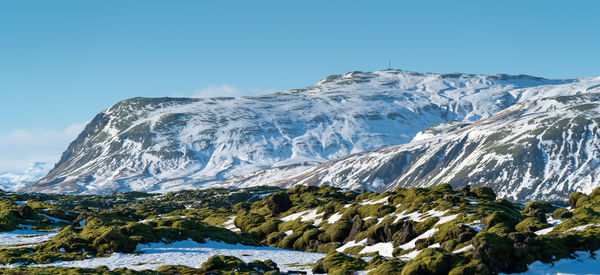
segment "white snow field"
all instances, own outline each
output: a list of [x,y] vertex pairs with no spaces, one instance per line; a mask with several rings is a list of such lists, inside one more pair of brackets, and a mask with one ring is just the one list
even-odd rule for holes
[[198,268],[211,256],[216,255],[227,255],[237,257],[247,262],[258,260],[264,261],[270,259],[277,263],[278,267],[283,271],[296,270],[302,270],[312,274],[310,265],[326,255],[321,253],[313,253],[296,251],[269,247],[258,247],[239,244],[229,244],[221,242],[211,241],[202,244],[191,240],[185,240],[168,244],[162,243],[153,243],[146,245],[138,245],[136,252],[144,252],[137,255],[136,254],[114,253],[108,257],[91,258],[86,260],[57,262],[37,266],[50,266],[94,268],[98,266],[104,265],[111,269],[123,267],[136,270],[151,269],[156,269],[162,265],[183,265]]
[[[574,253],[578,256],[574,259],[562,259],[549,264],[545,264],[541,262],[537,261],[529,265],[528,271],[518,274],[523,275],[553,275],[557,274],[566,275],[596,274],[600,274],[600,258],[593,256],[588,252],[579,251]],[[593,253],[597,255],[600,251],[600,250]]]
[[17,246],[32,246],[49,240],[59,232],[45,232],[37,231],[32,229],[28,226],[26,226],[25,229],[20,229],[12,231],[6,232],[0,232],[0,248],[12,247]]

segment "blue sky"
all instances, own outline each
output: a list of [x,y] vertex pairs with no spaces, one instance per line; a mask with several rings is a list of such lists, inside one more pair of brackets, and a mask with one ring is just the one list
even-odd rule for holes
[[308,86],[327,76],[356,70],[371,71],[386,68],[390,59],[394,68],[413,71],[528,74],[553,78],[564,78],[600,75],[600,34],[600,1],[261,1],[43,1],[0,1],[0,108],[0,170],[20,170],[33,160],[54,161],[87,121],[97,113],[120,100],[137,96],[189,96],[252,95]]

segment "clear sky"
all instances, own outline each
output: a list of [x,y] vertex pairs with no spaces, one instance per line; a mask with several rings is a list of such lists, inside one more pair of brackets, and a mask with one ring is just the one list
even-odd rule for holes
[[390,59],[394,68],[413,71],[528,74],[552,78],[567,78],[600,75],[600,1],[286,1],[141,1],[106,0],[38,1],[0,1],[0,171],[23,169],[28,162],[39,160],[52,162],[66,147],[85,123],[102,110],[119,101],[130,97],[252,95],[308,86],[327,76],[356,70],[371,71],[386,68]]

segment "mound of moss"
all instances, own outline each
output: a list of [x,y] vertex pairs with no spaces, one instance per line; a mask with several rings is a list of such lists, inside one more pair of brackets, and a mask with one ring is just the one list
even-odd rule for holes
[[415,258],[407,263],[401,274],[412,275],[422,274],[443,275],[448,274],[454,267],[463,262],[463,259],[450,253],[443,249],[437,248],[425,248]]
[[234,225],[238,228],[245,232],[249,231],[249,230],[262,224],[266,221],[264,216],[261,215],[256,213],[242,213],[238,215],[237,215],[235,219],[234,220]]
[[368,264],[363,260],[359,258],[351,257],[339,252],[333,252],[329,253],[323,258],[317,261],[312,270],[314,274],[315,273],[342,274],[351,274],[352,272],[364,270]]
[[263,273],[271,271],[275,271],[278,272],[279,270],[276,264],[272,261],[268,260],[264,262],[260,261],[254,261],[250,263],[247,263],[233,256],[213,255],[205,262],[201,265],[200,271],[206,274],[225,274],[251,272],[256,272]]
[[388,275],[398,275],[402,274],[402,272],[406,264],[407,263],[396,258],[387,259],[380,256],[377,256],[372,258],[367,268],[369,275],[387,274]]

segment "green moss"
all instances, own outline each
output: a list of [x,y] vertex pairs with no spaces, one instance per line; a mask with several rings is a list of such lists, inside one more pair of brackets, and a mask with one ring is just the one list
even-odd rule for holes
[[266,237],[266,241],[268,245],[273,246],[275,246],[288,235],[282,232],[273,232]]
[[363,270],[367,267],[367,263],[363,260],[359,258],[350,257],[342,253],[336,252],[329,253],[323,258],[317,261],[317,263],[312,268],[313,273],[341,273],[339,274],[347,273],[351,273],[357,271]]
[[520,222],[519,218],[516,217],[505,212],[495,211],[497,212],[494,212],[490,215],[484,218],[484,223],[487,228],[491,228],[497,225],[501,225],[504,229],[506,227],[509,232]]
[[443,249],[437,248],[426,248],[419,253],[414,259],[408,262],[402,272],[402,274],[442,274],[446,275],[457,265],[463,261],[460,257],[455,256]]
[[581,196],[577,201],[575,205],[575,208],[579,208],[584,206],[590,201],[590,197],[586,196]]
[[564,208],[558,208],[552,213],[552,217],[555,219],[564,219],[571,218],[573,215],[570,211]]
[[339,246],[339,244],[337,243],[327,243],[323,244],[320,244],[318,247],[316,252],[321,253],[330,253],[336,250]]
[[109,230],[96,238],[93,242],[93,245],[100,254],[105,252],[108,254],[114,252],[119,252],[130,253],[134,251],[136,247],[136,243],[128,237],[123,234],[113,230]]
[[244,232],[248,232],[251,229],[260,225],[266,221],[264,217],[262,215],[254,213],[244,213],[236,216],[234,220],[234,225]]
[[293,249],[295,250],[304,251],[316,251],[315,243],[320,233],[319,229],[314,228],[308,230],[303,233],[301,237],[296,240],[293,245]]
[[318,207],[317,212],[319,214],[323,214],[323,217],[327,217],[332,214],[338,211],[342,210],[343,207],[341,203],[333,202],[329,202],[328,204],[322,205]]
[[253,228],[248,232],[258,234],[259,238],[262,239],[266,236],[274,232],[278,232],[279,224],[281,224],[281,221],[277,220],[269,219],[264,222],[259,226]]
[[369,273],[367,274],[374,275],[382,274],[391,275],[400,275],[402,271],[406,264],[405,262],[398,259],[393,258],[393,259],[383,261],[383,262],[376,265],[375,264],[375,268],[370,269]]
[[495,200],[496,198],[496,196],[492,189],[488,187],[480,186],[480,187],[473,188],[471,192],[474,193],[477,198],[489,200]]
[[589,196],[591,199],[595,201],[599,201],[600,199],[600,187],[595,188],[592,192],[591,192]]
[[[445,223],[438,227],[440,229],[433,234],[434,242],[442,244],[449,241],[453,241],[453,247],[460,243],[463,243],[471,240],[477,233],[474,229],[464,224],[464,218],[459,217],[454,220],[450,222]],[[453,249],[444,247],[446,250],[450,251]]]
[[180,265],[163,265],[159,267],[158,267],[156,271],[158,272],[170,274],[192,274],[197,271],[197,269],[186,266]]
[[300,232],[305,230],[310,227],[312,227],[312,223],[306,222],[302,222],[298,219],[296,220],[290,221],[279,224],[279,231],[285,232],[291,230],[295,232]]
[[347,248],[342,252],[345,254],[355,255],[359,255],[359,254],[365,246],[366,245],[355,245],[357,246],[352,246]]
[[581,226],[589,224],[600,223],[600,212],[594,208],[590,207],[579,207],[572,211],[572,217],[565,220],[554,229],[554,231],[564,231],[574,227]]
[[[204,262],[199,270],[204,274],[244,274],[245,272],[254,273],[258,270],[262,270],[264,272],[273,270],[278,271],[278,269],[275,263],[269,260],[263,262],[259,261],[255,261],[247,263],[233,256],[213,255]],[[191,270],[190,273],[201,273],[194,270]],[[185,274],[185,270],[180,271]],[[179,272],[175,272],[174,274],[179,274]]]
[[245,262],[235,257],[231,256],[213,255],[204,262],[201,267],[201,270],[205,272],[218,271],[234,271],[239,270],[242,268],[246,268]]
[[580,192],[573,192],[569,197],[569,202],[572,208],[576,208],[577,206],[577,202],[581,199],[583,199],[582,202],[586,200],[586,199],[583,198],[587,198],[589,197]]
[[240,202],[236,204],[232,207],[232,209],[233,211],[238,212],[242,211],[246,212],[250,210],[252,205],[250,202]]
[[515,228],[517,231],[526,232],[534,232],[538,230],[550,227],[552,226],[549,224],[540,222],[537,218],[532,217],[528,217],[516,225]]
[[472,242],[475,250],[475,258],[485,263],[488,267],[492,267],[495,271],[501,270],[505,270],[508,265],[512,263],[510,257],[512,250],[512,246],[502,237],[494,233],[480,232],[475,237]]
[[[404,220],[394,223],[396,216],[389,213],[425,212],[432,209],[461,214],[455,220],[436,226],[439,230],[430,238],[418,241],[417,248],[427,250],[431,243],[440,243],[441,248],[433,258],[444,258],[442,251],[451,251],[473,244],[475,248],[452,258],[450,273],[485,273],[486,269],[492,272],[515,272],[525,270],[528,264],[534,261],[550,262],[581,250],[600,250],[600,228],[591,226],[581,230],[567,230],[576,226],[600,223],[600,191],[595,190],[591,195],[573,194],[574,210],[556,209],[548,202],[532,202],[523,207],[504,199],[496,200],[487,189],[453,191],[448,184],[432,188],[401,189],[381,194],[370,192],[343,191],[332,187],[296,187],[290,190],[246,189],[235,190],[219,189],[183,191],[158,196],[132,192],[105,196],[73,196],[50,194],[8,194],[0,197],[0,225],[10,231],[20,224],[48,230],[54,227],[62,227],[61,232],[48,242],[29,248],[0,249],[0,263],[48,263],[57,261],[80,260],[118,250],[129,251],[138,244],[158,241],[169,242],[188,239],[203,242],[208,238],[232,243],[261,244],[299,250],[332,253],[348,238],[353,224],[364,216],[373,217],[354,229],[351,235],[357,234],[355,240],[368,239],[370,244],[392,240],[395,246],[394,255],[410,252],[401,250],[397,247],[434,226],[440,219],[432,217],[420,223]],[[332,225],[323,221],[318,229],[312,221],[304,222],[297,220],[283,223],[273,216],[274,208],[268,206],[269,196],[261,195],[278,193],[287,195],[292,207],[279,217],[316,208],[325,220],[334,213],[341,213],[345,217]],[[372,272],[396,273],[405,264],[398,260],[386,260],[376,257],[378,262],[368,265]],[[549,226],[544,221],[548,211],[564,222],[547,235],[537,236],[530,232]],[[246,230],[241,233],[235,233],[220,227],[233,215],[238,216],[236,224]],[[167,273],[204,272],[190,267],[171,266],[161,269]],[[359,205],[363,200],[377,200],[389,196],[388,203],[373,205]],[[467,225],[480,220],[487,226],[479,234]],[[358,254],[365,246],[359,245],[346,249],[345,253]],[[68,222],[54,223],[40,214],[64,218]],[[350,273],[346,267],[329,269],[331,274]],[[257,262],[245,264],[260,269],[265,266]],[[229,272],[218,269],[207,273],[224,274]],[[16,200],[27,201],[27,207],[16,204]],[[411,268],[428,265],[412,263]],[[477,198],[477,204],[470,204],[471,198]],[[249,274],[254,271],[244,271],[239,274]],[[288,235],[283,232],[290,230],[294,233]],[[85,226],[78,224],[85,219]]]
[[156,242],[160,240],[158,236],[155,235],[154,229],[150,226],[146,224],[138,223],[131,223],[120,228],[119,231],[124,234],[140,243]]
[[471,260],[471,261],[465,264],[460,264],[451,270],[448,274],[449,275],[457,275],[470,274],[487,275],[491,275],[491,273],[488,268],[484,263],[479,260]]
[[387,205],[379,205],[381,204],[369,205],[370,204],[364,205],[355,204],[342,211],[342,218],[349,219],[353,217],[358,214],[362,218],[371,217],[376,218],[385,216],[386,214],[394,212],[395,207]]
[[297,231],[299,232],[294,232],[288,235],[281,240],[277,245],[278,248],[285,248],[289,249],[293,248],[293,245],[296,241],[298,239],[303,235],[303,232],[301,232]]
[[459,241],[452,239],[450,240],[448,240],[442,243],[441,243],[440,247],[448,251],[453,251],[459,248],[458,245],[460,244]]
[[248,267],[252,270],[251,273],[253,273],[257,271],[262,272],[273,272],[270,274],[279,274],[279,269],[274,261],[273,261],[269,259],[264,261],[254,260],[252,262],[248,263]]
[[286,192],[279,192],[267,198],[266,203],[267,207],[269,210],[272,216],[276,216],[288,210],[292,207],[292,202]]
[[352,227],[352,222],[348,219],[340,219],[326,229],[325,232],[319,235],[319,240],[324,243],[331,242],[340,242],[344,240],[348,235]]
[[[537,254],[533,258],[541,261],[547,263],[551,262],[557,259],[569,257],[571,248],[570,250],[565,239],[559,238],[552,236],[538,236],[535,240],[536,245],[537,245],[541,248],[535,252],[539,254]],[[533,259],[530,260],[533,261]]]
[[440,219],[439,217],[431,217],[429,218],[428,218],[422,222],[420,222],[415,225],[415,229],[416,231],[419,235],[432,228]]
[[558,209],[549,202],[530,202],[528,203],[527,203],[522,212],[523,214],[527,214],[539,209],[545,213],[550,213]]

